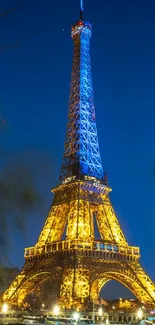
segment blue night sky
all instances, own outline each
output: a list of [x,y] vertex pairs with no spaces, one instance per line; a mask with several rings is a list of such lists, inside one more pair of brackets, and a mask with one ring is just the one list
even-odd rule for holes
[[[155,282],[155,256],[154,252],[155,212],[155,86],[155,0],[85,0],[85,16],[93,25],[91,45],[92,70],[98,134],[104,171],[108,171],[109,179],[109,184],[113,189],[111,196],[112,202],[129,244],[140,246],[141,250],[141,263]],[[79,19],[79,0],[61,0],[57,1],[43,0],[26,1],[22,0],[1,0],[1,9],[16,8],[6,17],[0,17],[0,45],[6,45],[21,41],[19,47],[0,52],[0,103],[3,115],[7,121],[7,127],[2,138],[2,144],[9,155],[14,156],[25,154],[29,163],[34,166],[38,175],[38,185],[46,202],[41,210],[27,217],[27,232],[23,234],[16,230],[10,231],[11,246],[8,253],[11,264],[21,267],[24,261],[23,256],[24,247],[34,245],[40,232],[52,200],[50,189],[57,184],[61,164],[67,119],[68,102],[71,70],[72,52],[73,45],[70,35],[70,26]]]

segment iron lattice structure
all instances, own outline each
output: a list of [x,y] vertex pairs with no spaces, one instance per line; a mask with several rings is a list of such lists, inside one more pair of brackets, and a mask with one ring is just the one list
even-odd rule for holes
[[[104,177],[99,150],[95,117],[91,71],[89,43],[91,32],[91,25],[82,19],[72,27],[72,36],[74,43],[74,50],[71,86],[66,141],[59,184],[53,191],[55,195],[52,205],[36,245],[25,249],[25,265],[21,271],[3,295],[3,300],[15,305],[22,306],[28,295],[42,288],[45,282],[51,280],[56,284],[56,293],[60,303],[67,307],[83,306],[97,298],[103,285],[112,279],[117,280],[130,289],[137,298],[144,304],[155,306],[155,286],[139,263],[139,248],[129,246],[122,231],[109,198],[110,189]],[[96,220],[101,239],[95,240],[94,222]],[[66,233],[66,237],[63,241],[64,233]]]
[[91,33],[91,24],[81,21],[79,23],[72,27],[72,35],[74,42],[74,46],[73,63],[71,83],[68,118],[67,133],[65,145],[65,150],[60,178],[61,181],[69,177],[76,176],[77,179],[81,179],[84,176],[94,176],[100,179],[103,177],[103,172],[98,142],[97,131],[95,119],[95,112],[93,96],[93,92],[91,70],[89,44]]

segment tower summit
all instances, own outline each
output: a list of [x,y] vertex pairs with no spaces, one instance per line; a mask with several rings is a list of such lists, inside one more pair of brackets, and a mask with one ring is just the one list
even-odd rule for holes
[[[139,262],[140,253],[138,247],[129,246],[120,225],[109,198],[110,189],[103,178],[103,172],[100,155],[97,135],[91,71],[89,43],[91,34],[91,24],[83,20],[83,4],[81,0],[81,8],[80,19],[72,28],[71,34],[74,42],[73,61],[68,116],[68,120],[65,147],[59,183],[54,190],[54,199],[36,244],[25,249],[25,264],[20,272],[3,295],[3,301],[19,307],[23,306],[29,295],[33,292],[33,299],[43,292],[47,283],[52,285],[52,296],[58,297],[58,303],[64,308],[85,308],[98,298],[101,289],[105,283],[111,280],[116,280],[128,288],[139,300],[143,304],[155,307],[155,285],[144,271]],[[95,226],[95,221],[98,228],[99,235],[96,239]],[[48,309],[49,304],[43,301]]]

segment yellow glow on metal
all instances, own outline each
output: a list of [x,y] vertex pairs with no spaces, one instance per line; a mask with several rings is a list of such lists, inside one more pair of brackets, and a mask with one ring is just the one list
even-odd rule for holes
[[[104,194],[92,194],[91,188],[84,189],[84,182],[77,183],[72,185],[66,184],[56,190],[55,200],[56,204],[52,206],[36,246],[25,249],[25,254],[26,262],[20,273],[15,279],[3,295],[3,301],[20,306],[22,306],[27,296],[39,286],[41,286],[51,275],[51,271],[49,271],[50,255],[48,260],[48,254],[53,254],[59,253],[64,254],[69,254],[68,260],[64,267],[60,265],[56,265],[53,259],[55,267],[53,276],[57,276],[58,270],[61,272],[60,295],[61,306],[81,306],[87,302],[90,296],[92,301],[98,298],[100,290],[106,282],[115,279],[130,289],[139,300],[152,306],[155,306],[155,285],[141,267],[138,261],[139,255],[139,247],[132,247],[128,245],[120,226],[109,199],[108,192]],[[100,234],[101,240],[94,240],[94,216],[95,216]],[[66,239],[62,241],[65,225],[66,227]],[[66,193],[68,199],[64,202],[64,193]],[[41,258],[43,262],[40,264]]]
[[[51,209],[37,243],[36,246],[25,249],[26,262],[24,267],[16,278],[4,294],[3,301],[12,304],[16,304],[22,306],[27,296],[39,286],[40,286],[52,275],[49,270],[50,256],[57,253],[68,254],[68,262],[65,262],[65,266],[57,265],[54,258],[53,261],[55,268],[54,275],[56,278],[58,271],[62,272],[60,287],[60,300],[62,306],[81,306],[87,302],[89,297],[93,300],[98,298],[100,290],[106,282],[115,279],[130,289],[141,302],[154,306],[155,304],[155,285],[141,267],[138,261],[139,255],[139,247],[132,247],[128,245],[120,226],[109,199],[108,191],[104,194],[92,194],[91,188],[84,189],[84,182],[77,183],[72,185],[66,184],[56,190],[55,199],[54,204]],[[96,218],[100,235],[102,240],[94,240],[94,216]],[[66,239],[62,241],[65,225],[66,227]],[[67,193],[67,199],[64,204],[64,193]],[[43,262],[40,264],[41,258]]]

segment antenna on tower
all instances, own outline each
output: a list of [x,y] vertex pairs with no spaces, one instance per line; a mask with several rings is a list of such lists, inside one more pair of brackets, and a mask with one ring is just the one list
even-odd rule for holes
[[80,20],[81,20],[85,19],[83,17],[84,8],[83,10],[83,0],[80,0]]

